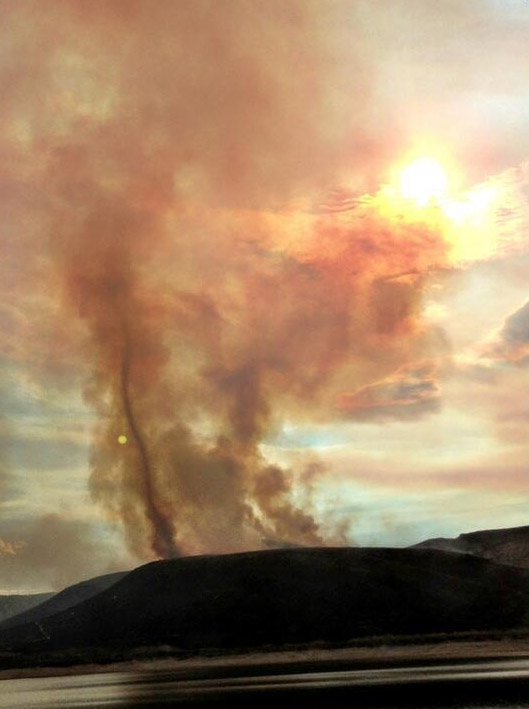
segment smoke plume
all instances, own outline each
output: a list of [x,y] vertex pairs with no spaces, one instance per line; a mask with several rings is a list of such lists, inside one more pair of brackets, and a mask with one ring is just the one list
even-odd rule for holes
[[292,488],[310,477],[305,462],[291,468],[267,459],[264,450],[286,421],[322,420],[338,410],[344,393],[366,387],[416,360],[427,360],[438,343],[420,322],[421,295],[428,270],[446,262],[446,244],[436,231],[383,211],[376,200],[353,201],[343,210],[313,210],[306,206],[352,169],[361,156],[366,165],[365,135],[355,123],[360,100],[369,106],[368,67],[361,62],[361,52],[339,36],[332,4],[296,0],[261,2],[67,0],[46,5],[23,1],[1,5],[11,27],[16,62],[5,70],[8,91],[2,119],[16,140],[5,144],[4,180],[13,191],[16,226],[26,242],[13,252],[32,256],[19,264],[24,291],[45,304],[33,337],[34,367],[52,380],[73,369],[83,377],[84,399],[99,414],[91,454],[90,491],[112,520],[121,520],[130,550],[142,558],[266,547],[273,538],[284,544],[323,544],[341,540],[320,530],[306,494],[304,507],[297,506]]

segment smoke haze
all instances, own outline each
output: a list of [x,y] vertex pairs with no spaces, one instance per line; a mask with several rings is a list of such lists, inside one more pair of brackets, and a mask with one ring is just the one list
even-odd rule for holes
[[[306,0],[232,1],[62,0],[46,4],[23,0],[0,3],[10,42],[4,63],[0,183],[8,199],[4,224],[9,261],[5,292],[17,308],[5,306],[4,354],[24,366],[29,377],[61,392],[81,385],[84,400],[98,416],[91,443],[89,490],[110,521],[122,525],[130,551],[140,559],[265,547],[271,544],[331,544],[348,539],[339,524],[321,529],[311,503],[311,488],[326,466],[305,456],[287,466],[267,458],[265,445],[288,421],[324,422],[336,417],[360,418],[412,417],[438,409],[437,359],[448,351],[442,328],[422,317],[423,298],[431,273],[450,266],[450,246],[436,226],[384,208],[381,199],[364,195],[401,138],[403,127],[377,114],[375,68],[361,32],[353,43],[339,26],[344,4]],[[330,188],[347,183],[344,201]],[[305,489],[302,503],[294,493],[295,486]]]

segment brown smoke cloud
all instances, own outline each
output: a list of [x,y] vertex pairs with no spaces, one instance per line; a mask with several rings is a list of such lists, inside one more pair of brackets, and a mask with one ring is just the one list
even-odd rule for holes
[[30,522],[17,522],[13,526],[24,541],[4,542],[5,546],[0,545],[0,571],[3,587],[32,590],[61,589],[71,584],[98,574],[120,570],[127,566],[127,560],[118,557],[110,560],[103,547],[94,535],[90,524],[67,518],[59,514],[46,514]]
[[[290,544],[323,544],[337,539],[322,533],[309,508],[295,506],[292,483],[311,477],[303,465],[292,471],[266,460],[262,448],[287,419],[325,419],[338,410],[341,395],[372,384],[413,361],[427,358],[439,343],[420,323],[420,302],[427,271],[446,262],[446,246],[439,233],[383,212],[376,201],[365,200],[336,215],[292,207],[308,201],[342,175],[352,157],[353,133],[360,155],[363,135],[354,132],[358,101],[369,99],[367,68],[337,31],[333,5],[317,2],[63,1],[46,7],[28,1],[0,6],[10,23],[15,61],[4,72],[8,98],[4,115],[4,179],[13,194],[15,232],[24,238],[10,247],[21,281],[10,285],[28,306],[9,343],[14,357],[19,339],[31,343],[31,365],[42,379],[55,380],[74,369],[84,376],[84,398],[100,415],[92,446],[90,490],[112,519],[122,520],[130,549],[141,558],[265,547],[271,538]],[[355,78],[346,92],[344,63]]]

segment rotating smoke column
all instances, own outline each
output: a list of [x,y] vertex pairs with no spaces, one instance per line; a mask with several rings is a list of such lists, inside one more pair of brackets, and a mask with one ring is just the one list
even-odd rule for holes
[[120,383],[124,415],[133,443],[136,447],[139,463],[139,470],[143,487],[143,498],[145,506],[145,514],[151,526],[152,534],[150,545],[154,553],[162,559],[176,558],[179,554],[173,538],[173,526],[170,519],[159,509],[153,487],[153,472],[149,456],[149,452],[135,416],[130,390],[131,364],[133,353],[126,324],[124,324],[124,342],[121,369]]

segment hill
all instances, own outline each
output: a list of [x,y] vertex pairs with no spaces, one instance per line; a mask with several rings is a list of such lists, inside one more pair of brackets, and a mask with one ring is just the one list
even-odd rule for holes
[[190,557],[150,563],[133,571],[105,591],[41,621],[0,630],[1,650],[35,650],[104,645],[134,646],[166,643],[181,647],[243,647],[316,641],[339,641],[366,636],[489,630],[527,626],[529,603],[529,571],[501,565],[477,557],[427,549],[347,548],[303,548],[265,551],[218,556]]
[[118,572],[93,578],[68,587],[62,591],[55,594],[38,594],[40,599],[30,606],[20,607],[9,616],[5,616],[0,623],[0,630],[28,623],[37,622],[76,605],[104,591],[125,576],[127,572]]
[[525,568],[529,568],[529,526],[512,528],[480,531],[460,535],[456,538],[438,538],[425,541],[413,546],[415,548],[427,548],[469,554],[486,558],[499,563]]
[[37,593],[33,594],[18,594],[0,595],[0,626],[2,621],[25,611],[36,606],[49,599],[55,594],[52,593]]

